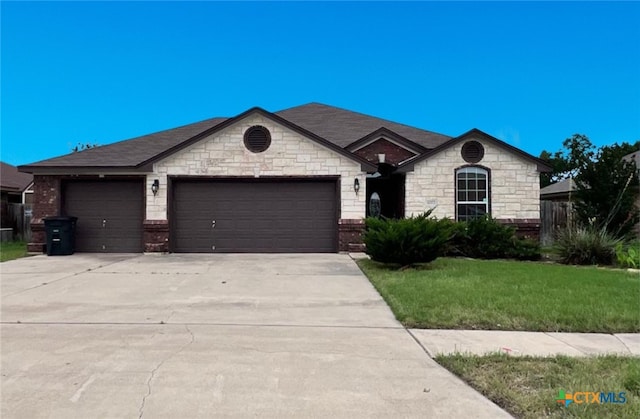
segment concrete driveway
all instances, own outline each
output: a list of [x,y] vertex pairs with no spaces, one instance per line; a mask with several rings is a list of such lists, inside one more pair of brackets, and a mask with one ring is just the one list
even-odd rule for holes
[[312,417],[510,417],[506,413],[436,364],[396,319],[348,255],[108,255],[78,254],[64,257],[39,256],[1,263],[2,318],[1,335],[1,413],[3,418],[81,418]]

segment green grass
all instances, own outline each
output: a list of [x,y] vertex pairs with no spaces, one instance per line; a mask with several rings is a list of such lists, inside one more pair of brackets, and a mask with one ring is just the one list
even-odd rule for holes
[[24,242],[4,242],[0,244],[0,262],[3,262],[27,256],[27,244]]
[[640,332],[640,275],[617,270],[569,266],[546,263],[493,260],[478,260],[441,258],[427,265],[404,270],[395,270],[369,260],[358,261],[359,265],[389,305],[398,320],[408,327],[421,328],[548,331],[613,333],[618,332]]
[[[502,354],[483,356],[484,357],[457,355],[435,357],[436,361],[468,383],[497,404],[518,418],[640,418],[640,358],[611,356],[583,358],[571,358],[560,356],[552,358],[512,357]],[[626,392],[627,403],[622,404],[580,404],[572,403],[566,407],[556,402],[560,390],[570,393],[579,392]]]

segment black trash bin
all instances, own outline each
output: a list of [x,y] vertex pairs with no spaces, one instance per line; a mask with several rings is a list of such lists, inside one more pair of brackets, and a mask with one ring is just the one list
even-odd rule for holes
[[77,217],[65,216],[57,216],[44,218],[46,237],[46,247],[47,255],[72,255],[75,251],[75,229]]

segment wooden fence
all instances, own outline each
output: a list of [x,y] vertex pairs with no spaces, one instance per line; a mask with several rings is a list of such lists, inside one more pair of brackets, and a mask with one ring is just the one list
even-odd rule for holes
[[573,205],[571,202],[561,201],[552,201],[544,200],[540,202],[540,215],[541,219],[540,236],[540,241],[543,246],[547,246],[553,244],[557,231],[566,227],[573,222]]
[[2,202],[0,209],[0,227],[5,229],[10,227],[13,231],[12,238],[14,240],[30,241],[31,237],[31,230],[30,226],[31,220],[31,205]]

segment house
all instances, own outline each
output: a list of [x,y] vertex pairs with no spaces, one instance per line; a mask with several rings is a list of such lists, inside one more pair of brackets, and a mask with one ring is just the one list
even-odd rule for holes
[[31,204],[33,191],[33,175],[20,172],[17,167],[11,165],[0,161],[0,202],[24,204]]
[[577,189],[577,186],[574,180],[570,178],[567,178],[546,186],[540,189],[540,199],[543,201],[558,201],[567,202],[571,200],[570,198],[571,194],[574,194],[574,201],[575,199],[575,193]]
[[487,213],[534,235],[539,227],[539,172],[551,170],[544,162],[475,128],[456,138],[315,102],[272,113],[256,107],[230,118],[216,118],[22,166],[19,170],[35,174],[35,193],[30,251],[42,251],[45,240],[43,217],[65,214],[78,217],[75,250],[95,252],[331,252],[362,249],[361,237],[370,197],[376,192],[383,216],[400,217],[421,213],[435,206],[434,215],[464,220]]

